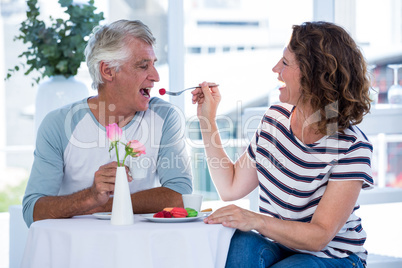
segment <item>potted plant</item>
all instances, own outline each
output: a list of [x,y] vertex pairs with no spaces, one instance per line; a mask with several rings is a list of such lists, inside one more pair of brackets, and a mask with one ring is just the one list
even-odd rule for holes
[[[7,71],[6,81],[23,66],[25,70],[24,74],[28,75],[35,71],[40,74],[33,78],[32,87],[35,83],[39,84],[36,99],[34,121],[35,119],[35,129],[37,130],[42,120],[47,113],[52,110],[74,101],[88,97],[89,93],[85,84],[74,79],[82,62],[85,60],[84,52],[87,40],[94,27],[98,25],[100,21],[104,19],[103,12],[95,13],[94,0],[89,0],[87,4],[74,4],[72,0],[57,0],[66,15],[67,19],[49,17],[50,25],[46,25],[45,21],[40,19],[40,10],[38,4],[38,0],[27,0],[27,4],[26,19],[21,23],[19,35],[15,36],[15,40],[20,40],[29,47],[17,57],[21,58],[25,58],[26,64],[22,63]],[[48,81],[39,83],[44,77],[50,77]]]
[[[68,19],[65,19],[49,17],[51,25],[47,26],[45,22],[39,19],[40,14],[40,10],[38,6],[38,0],[27,0],[26,20],[21,23],[20,34],[15,37],[14,40],[20,40],[29,45],[27,50],[21,53],[18,57],[26,59],[26,63],[29,67],[24,74],[27,75],[35,70],[41,73],[39,77],[33,78],[37,84],[43,77],[52,77],[58,75],[62,75],[67,78],[76,75],[81,63],[85,60],[84,53],[87,39],[94,27],[98,25],[100,21],[104,19],[103,12],[95,13],[94,0],[89,0],[87,4],[74,4],[72,0],[59,0],[60,7],[65,8],[64,12],[68,15]],[[20,70],[20,65],[16,65],[13,69],[9,69],[6,79],[10,78],[14,72]]]

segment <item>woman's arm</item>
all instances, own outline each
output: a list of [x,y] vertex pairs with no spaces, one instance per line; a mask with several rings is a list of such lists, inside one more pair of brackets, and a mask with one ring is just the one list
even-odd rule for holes
[[193,98],[193,103],[198,103],[197,114],[200,122],[200,126],[208,163],[209,171],[222,200],[227,201],[235,200],[245,196],[253,190],[258,184],[258,179],[255,164],[249,159],[245,153],[234,163],[227,155],[223,147],[215,119],[218,106],[221,98],[218,87],[213,87],[209,88],[208,83],[205,82],[201,84],[201,89],[192,90]]
[[360,192],[362,185],[362,181],[341,181],[339,182],[329,181],[325,192],[312,218],[311,222],[307,223],[302,222],[282,220],[250,211],[231,205],[220,209],[204,220],[207,223],[220,223],[225,226],[239,229],[243,231],[255,230],[267,237],[272,239],[288,247],[302,250],[319,251],[323,249],[334,237],[344,225],[352,212]]

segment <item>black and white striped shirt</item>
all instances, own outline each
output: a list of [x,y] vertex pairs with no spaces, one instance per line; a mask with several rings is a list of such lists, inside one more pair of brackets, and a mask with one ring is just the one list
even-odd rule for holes
[[[304,144],[294,136],[290,127],[290,119],[294,106],[283,104],[269,107],[262,119],[260,125],[248,148],[248,155],[256,164],[258,172],[260,191],[259,207],[261,212],[280,219],[306,222],[310,221],[326,189],[328,181],[363,180],[363,189],[372,188],[373,183],[371,166],[372,146],[364,134],[354,125],[343,132],[330,136],[325,136],[313,144]],[[346,257],[352,253],[356,254],[365,262],[367,253],[363,246],[366,239],[366,234],[361,225],[361,219],[353,213],[360,206],[356,204],[353,212],[343,227],[330,243],[321,252],[313,252],[302,250],[297,250],[320,257],[333,258],[341,258]]]

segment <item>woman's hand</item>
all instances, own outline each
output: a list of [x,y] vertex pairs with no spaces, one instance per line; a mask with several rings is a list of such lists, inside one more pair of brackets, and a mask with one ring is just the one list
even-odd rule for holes
[[191,92],[193,96],[192,99],[193,104],[198,103],[197,110],[197,115],[200,120],[200,123],[205,120],[215,120],[217,110],[221,97],[219,90],[217,86],[209,86],[215,84],[204,82],[200,84],[201,88],[197,88]]
[[261,220],[260,220],[263,216],[249,210],[244,209],[239,207],[235,205],[228,205],[228,206],[221,208],[217,210],[211,215],[204,219],[204,222],[208,224],[221,224],[226,227],[235,228],[245,232],[253,230],[258,228],[259,223],[260,224]]

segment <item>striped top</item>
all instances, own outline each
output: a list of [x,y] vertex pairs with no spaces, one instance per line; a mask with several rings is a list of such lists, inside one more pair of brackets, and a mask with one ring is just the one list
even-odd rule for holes
[[[372,146],[364,134],[354,125],[343,132],[330,136],[325,136],[315,143],[306,145],[294,136],[290,127],[290,119],[294,106],[283,104],[270,107],[266,112],[247,150],[249,156],[256,164],[258,173],[260,198],[259,202],[260,212],[280,219],[310,222],[319,202],[325,191],[328,181],[363,180],[363,189],[372,188],[373,183],[371,165]],[[325,258],[341,258],[346,257],[352,252],[359,256],[364,264],[367,257],[367,251],[362,247],[366,239],[366,234],[361,225],[361,220],[353,212],[339,232],[327,246],[321,252],[313,252],[302,250],[297,251]],[[353,211],[358,209],[360,205],[356,204]]]

